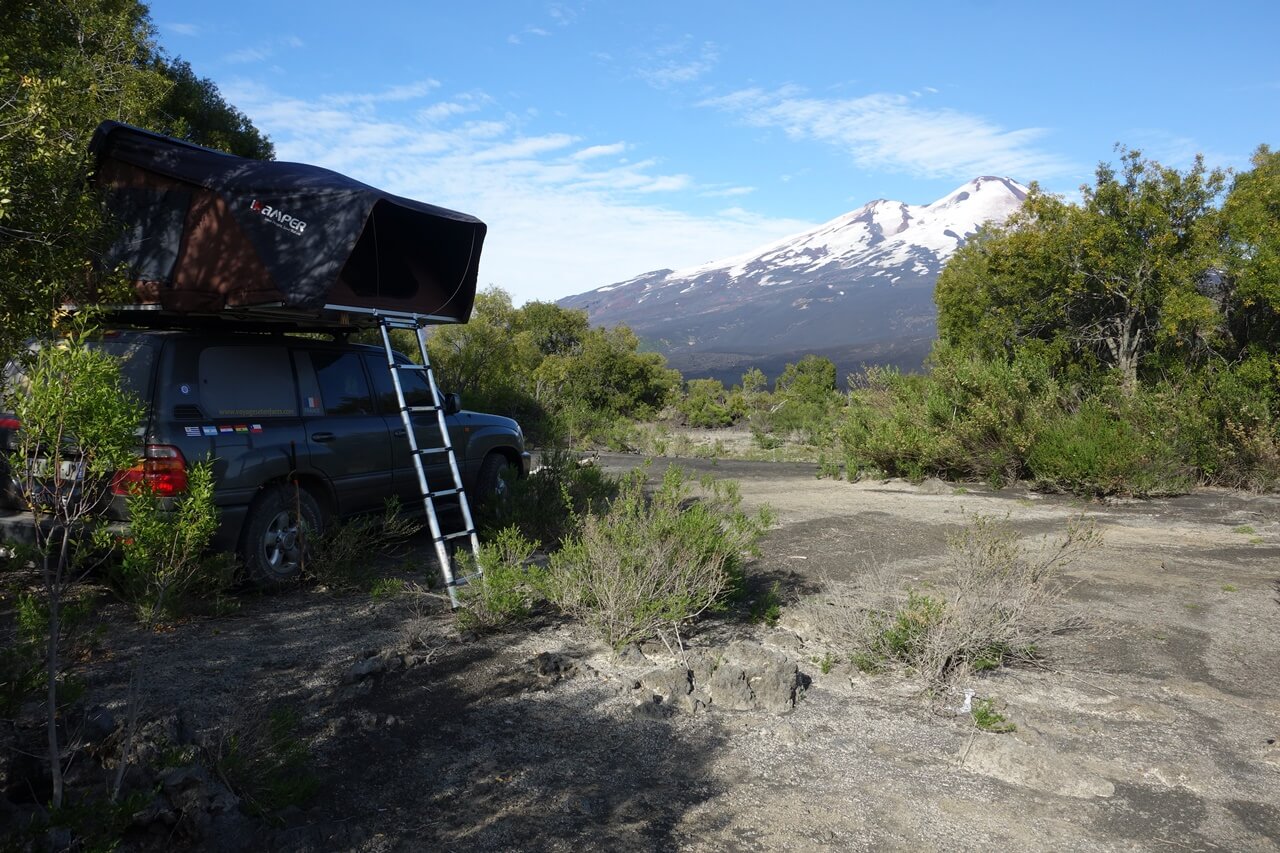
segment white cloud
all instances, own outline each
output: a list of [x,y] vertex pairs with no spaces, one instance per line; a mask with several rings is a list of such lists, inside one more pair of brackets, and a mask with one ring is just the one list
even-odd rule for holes
[[223,56],[223,61],[232,64],[246,64],[264,61],[274,55],[277,47],[281,46],[296,49],[304,46],[304,42],[298,37],[294,35],[287,35],[254,46],[241,49]]
[[587,160],[602,157],[612,156],[624,153],[627,147],[625,143],[620,142],[611,144],[593,145],[575,152],[571,157],[575,160]]
[[656,159],[620,161],[615,156],[631,147],[624,141],[582,146],[579,137],[565,133],[525,134],[509,119],[469,118],[440,105],[460,102],[462,95],[409,112],[376,97],[341,96],[344,103],[358,103],[359,110],[342,107],[333,96],[312,102],[283,96],[261,84],[240,81],[224,87],[227,97],[251,115],[256,125],[271,135],[280,159],[316,163],[395,193],[471,213],[483,219],[490,228],[481,265],[481,285],[497,284],[511,292],[516,300],[553,299],[622,280],[656,268],[688,266],[735,254],[810,227],[813,223],[764,217],[737,209],[702,216],[675,209],[683,194],[698,196],[703,190],[736,196],[735,188],[699,187],[691,175],[666,173]]
[[197,25],[192,23],[178,22],[168,22],[160,25],[163,30],[184,36],[192,37],[200,35],[202,29]]
[[700,194],[706,197],[735,197],[748,195],[756,191],[756,187],[746,186],[734,186],[722,188],[713,188],[705,190]]
[[982,173],[1044,179],[1077,171],[1075,166],[1037,145],[1048,131],[1038,128],[1006,130],[978,116],[946,108],[922,107],[910,96],[880,93],[844,99],[810,97],[797,87],[785,87],[771,91],[754,88],[703,101],[702,105],[735,114],[747,125],[780,129],[792,139],[818,141],[845,149],[859,167],[903,172],[926,178],[971,178]]
[[327,105],[347,106],[356,105],[370,106],[377,103],[390,103],[416,100],[425,97],[441,85],[438,81],[429,78],[393,86],[376,93],[338,93],[325,96],[323,102]]
[[263,47],[245,48],[235,51],[224,56],[223,61],[233,64],[243,64],[259,62],[271,57],[274,51],[268,46]]
[[643,80],[653,87],[663,89],[696,81],[711,71],[719,61],[719,50],[716,44],[709,41],[695,47],[687,40],[661,47],[644,61],[636,73]]

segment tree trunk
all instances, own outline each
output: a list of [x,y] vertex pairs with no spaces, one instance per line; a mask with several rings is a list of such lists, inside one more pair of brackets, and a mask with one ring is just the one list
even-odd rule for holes
[[1143,336],[1143,330],[1138,326],[1138,313],[1131,313],[1123,317],[1115,319],[1113,323],[1114,331],[1113,335],[1105,340],[1116,369],[1120,374],[1122,391],[1127,395],[1132,395],[1137,389],[1137,373]]

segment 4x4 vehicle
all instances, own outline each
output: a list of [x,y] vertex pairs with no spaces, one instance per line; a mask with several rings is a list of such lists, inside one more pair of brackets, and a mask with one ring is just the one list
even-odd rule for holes
[[[138,465],[114,477],[107,519],[126,521],[125,498],[132,482],[144,481],[161,498],[179,495],[186,489],[186,464],[212,458],[216,499],[222,520],[214,547],[238,552],[251,579],[271,585],[297,575],[301,553],[299,522],[316,531],[335,519],[381,508],[388,497],[397,496],[405,509],[422,508],[420,489],[384,351],[377,347],[281,334],[133,330],[106,332],[93,345],[119,358],[125,384],[146,406]],[[467,495],[480,502],[504,490],[507,470],[528,473],[529,459],[519,425],[509,418],[461,410],[456,395],[445,395],[446,420]],[[29,538],[31,519],[23,510],[14,479],[0,466],[0,535],[13,539]],[[408,406],[431,405],[432,397],[425,373],[399,370]],[[419,448],[442,445],[435,413],[412,415]],[[453,486],[446,455],[434,454],[426,472],[433,491]],[[11,417],[0,413],[0,451],[19,424]]]

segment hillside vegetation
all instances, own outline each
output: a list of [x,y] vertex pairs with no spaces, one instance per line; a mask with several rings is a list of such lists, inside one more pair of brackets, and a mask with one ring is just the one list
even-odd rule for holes
[[935,292],[940,333],[923,375],[876,367],[848,378],[848,392],[840,393],[834,364],[813,355],[788,366],[774,382],[753,368],[731,389],[713,378],[683,381],[624,326],[590,330],[585,313],[538,302],[516,309],[500,289],[481,295],[472,324],[438,331],[431,344],[443,377],[475,402],[522,417],[538,440],[654,452],[694,452],[672,428],[747,427],[760,451],[797,443],[830,474],[975,479],[997,484],[1018,480],[1083,494],[1179,492],[1199,483],[1272,490],[1280,477],[1280,157],[1262,145],[1248,171],[1233,175],[1207,168],[1199,158],[1188,170],[1170,169],[1122,147],[1118,165],[1102,163],[1075,203],[1033,187],[1022,209],[1003,225],[988,226],[957,252],[943,271]]

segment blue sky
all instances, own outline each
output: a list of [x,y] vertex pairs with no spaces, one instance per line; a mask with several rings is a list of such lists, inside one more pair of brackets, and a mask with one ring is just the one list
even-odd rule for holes
[[1244,168],[1258,143],[1280,146],[1280,4],[1272,2],[1014,2],[986,0],[939,2],[574,2],[202,2],[154,0],[150,4],[161,44],[215,82],[276,144],[278,158],[326,165],[387,190],[480,216],[490,227],[480,282],[506,288],[517,301],[559,298],[663,267],[678,268],[734,254],[832,218],[879,197],[926,204],[979,174],[1000,174],[1071,196],[1119,141],[1167,164],[1186,167],[1198,151],[1214,166]]

